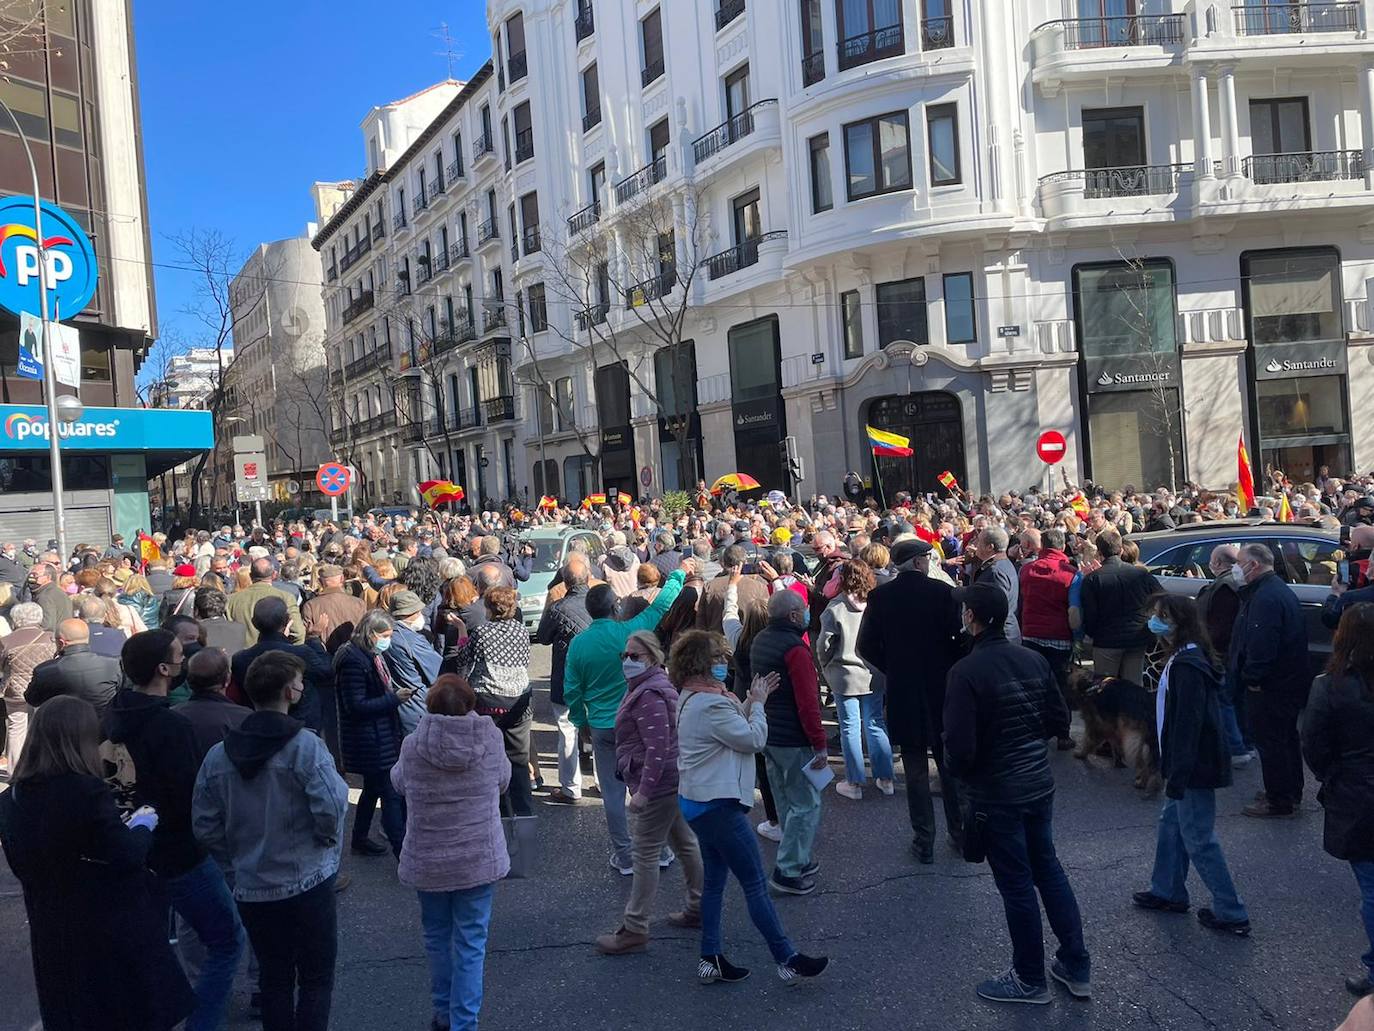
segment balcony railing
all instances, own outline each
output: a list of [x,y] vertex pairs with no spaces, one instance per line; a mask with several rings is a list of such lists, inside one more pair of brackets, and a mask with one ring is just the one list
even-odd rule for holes
[[921,47],[923,51],[942,49],[954,46],[953,17],[949,15],[939,16],[923,17],[921,27]]
[[394,293],[398,297],[409,296],[412,292],[411,282],[408,277],[402,276],[397,279]]
[[339,270],[337,265],[331,265],[327,271],[327,282],[335,282],[338,278]]
[[495,148],[493,139],[490,133],[484,133],[478,137],[474,144],[474,161],[480,160],[485,157],[495,155]]
[[532,128],[519,131],[515,135],[515,159],[517,163],[532,159],[535,153],[533,133]]
[[429,185],[428,192],[428,200],[432,205],[445,191],[446,185],[443,179],[437,179]]
[[529,226],[524,229],[522,235],[522,246],[524,255],[527,256],[539,252],[542,247],[541,234],[538,226]]
[[376,222],[372,227],[371,237],[373,241],[379,241],[385,238],[384,224],[380,221]]
[[1062,36],[1062,50],[1082,50],[1131,46],[1177,46],[1184,42],[1185,16],[1181,14],[1146,16],[1142,15],[1072,19],[1048,23],[1040,29],[1056,29]]
[[577,12],[574,23],[576,41],[580,42],[595,33],[595,23],[593,8],[589,4]]
[[441,247],[435,251],[433,260],[435,272],[436,273],[448,270],[450,266],[450,260],[448,250]]
[[646,87],[664,75],[665,71],[664,59],[660,58],[650,64],[642,70],[641,79],[642,87]]
[[1180,178],[1193,170],[1193,164],[1171,164],[1166,165],[1126,166],[1109,168],[1070,170],[1051,174],[1039,179],[1041,185],[1064,182],[1082,182],[1084,196],[1089,199],[1142,196],[1165,195],[1178,192]]
[[487,309],[484,314],[483,321],[483,333],[490,333],[507,325],[506,307],[502,303],[500,306]]
[[787,234],[784,229],[763,234],[757,237],[745,240],[730,249],[704,259],[702,263],[706,270],[709,280],[714,281],[756,264],[759,259],[759,245],[765,241],[776,239],[785,239]]
[[426,283],[432,278],[432,268],[429,260],[422,258],[418,258],[416,262],[416,281],[417,285]]
[[1359,2],[1285,3],[1277,1],[1269,4],[1236,6],[1232,8],[1236,34],[1250,36],[1322,32],[1356,32],[1359,27]]
[[601,214],[600,202],[596,201],[577,212],[567,220],[569,235],[575,235],[584,231],[594,225],[599,221]]
[[497,219],[493,218],[480,224],[478,230],[478,244],[480,246],[492,241],[499,240],[499,227]]
[[415,197],[412,202],[413,211],[417,213],[427,208],[429,202],[426,189],[421,189],[416,191]]
[[1290,153],[1249,156],[1242,161],[1242,173],[1257,184],[1273,184],[1354,180],[1362,178],[1365,170],[1362,152],[1357,150],[1341,151]]
[[458,262],[470,258],[470,250],[466,239],[461,239],[450,244],[449,251],[449,256],[451,263],[456,265]]
[[755,115],[759,108],[769,105],[777,105],[777,99],[766,99],[757,102],[742,112],[701,136],[693,143],[694,159],[697,165],[754,132],[755,126]]
[[515,416],[513,395],[502,395],[482,400],[482,410],[486,421],[490,423],[513,420]]
[[669,295],[677,284],[676,269],[670,266],[649,278],[624,290],[626,308],[631,309]]
[[746,6],[745,0],[721,0],[715,12],[716,31],[720,31],[744,13]]
[[342,321],[344,325],[349,324],[362,314],[374,307],[374,293],[369,290],[361,293],[342,310]]
[[601,110],[598,106],[588,111],[584,116],[582,120],[582,128],[585,133],[601,123],[602,118]]
[[445,172],[445,178],[450,182],[454,182],[463,178],[465,174],[464,168],[460,160],[455,159],[447,165]]
[[576,313],[575,318],[578,329],[583,332],[589,331],[591,327],[606,323],[609,314],[610,304],[602,302],[588,307]]
[[389,363],[391,354],[389,346],[383,345],[372,350],[349,362],[345,368],[344,373],[347,378],[352,378],[375,368],[379,368]]
[[839,69],[843,70],[902,54],[905,50],[904,31],[900,23],[853,36],[841,41],[838,46]]
[[824,51],[816,51],[804,57],[802,61],[802,77],[804,86],[809,86],[821,81],[825,78],[825,56]]
[[354,265],[367,253],[372,249],[371,235],[362,235],[354,245],[346,249],[340,257],[338,265],[340,272],[345,271]]
[[661,155],[654,160],[615,185],[617,203],[624,203],[662,180],[666,177],[666,155]]
[[393,229],[398,230],[404,228],[407,224],[407,219],[404,210],[396,212],[393,217]]
[[509,81],[511,85],[525,78],[528,73],[528,61],[527,52],[523,51],[510,55],[507,64],[509,75]]

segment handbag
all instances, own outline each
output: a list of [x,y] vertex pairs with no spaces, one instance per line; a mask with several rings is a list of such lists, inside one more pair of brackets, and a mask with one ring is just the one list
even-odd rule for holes
[[504,816],[500,819],[510,860],[510,870],[506,877],[512,879],[524,879],[532,876],[537,853],[537,816]]

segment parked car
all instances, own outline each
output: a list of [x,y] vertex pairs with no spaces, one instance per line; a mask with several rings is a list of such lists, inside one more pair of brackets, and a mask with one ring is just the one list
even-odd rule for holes
[[1297,595],[1307,621],[1310,661],[1315,670],[1324,665],[1331,652],[1332,631],[1323,626],[1321,616],[1322,605],[1338,572],[1336,554],[1341,548],[1339,532],[1304,523],[1274,523],[1251,519],[1183,525],[1171,530],[1135,534],[1128,537],[1140,547],[1140,560],[1169,592],[1196,596],[1211,577],[1209,561],[1212,550],[1221,544],[1241,545],[1257,542],[1268,545],[1275,556],[1275,571]]
[[528,545],[534,549],[532,572],[528,580],[518,584],[519,603],[523,622],[532,635],[537,629],[553,578],[563,565],[574,540],[585,540],[589,556],[595,558],[604,554],[604,546],[598,534],[591,529],[564,527],[535,529],[519,535],[519,545]]

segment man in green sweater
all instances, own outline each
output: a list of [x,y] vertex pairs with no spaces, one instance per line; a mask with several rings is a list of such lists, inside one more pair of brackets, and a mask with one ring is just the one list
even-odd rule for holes
[[624,622],[615,620],[616,596],[609,585],[599,585],[587,593],[586,606],[593,622],[572,640],[567,653],[564,677],[564,696],[571,722],[580,729],[590,727],[596,778],[601,791],[611,845],[610,865],[624,876],[633,873],[624,784],[616,778],[615,714],[628,687],[622,669],[622,654],[630,636],[640,630],[653,631],[682,591],[687,572],[696,568],[693,559],[684,559],[680,568],[669,575],[650,607]]

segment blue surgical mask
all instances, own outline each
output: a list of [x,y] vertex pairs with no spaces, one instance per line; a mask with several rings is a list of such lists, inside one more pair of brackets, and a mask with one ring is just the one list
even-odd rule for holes
[[710,671],[712,679],[723,684],[728,676],[728,665],[723,662],[718,664],[713,664]]
[[1156,614],[1152,614],[1147,621],[1147,627],[1153,634],[1161,636],[1171,633],[1174,627],[1169,623]]
[[627,681],[634,679],[646,672],[648,668],[647,664],[639,660],[631,659],[626,659],[622,661],[622,671]]
[[392,639],[389,635],[384,637],[378,637],[374,642],[373,649],[377,654],[381,654],[387,651],[391,647]]

